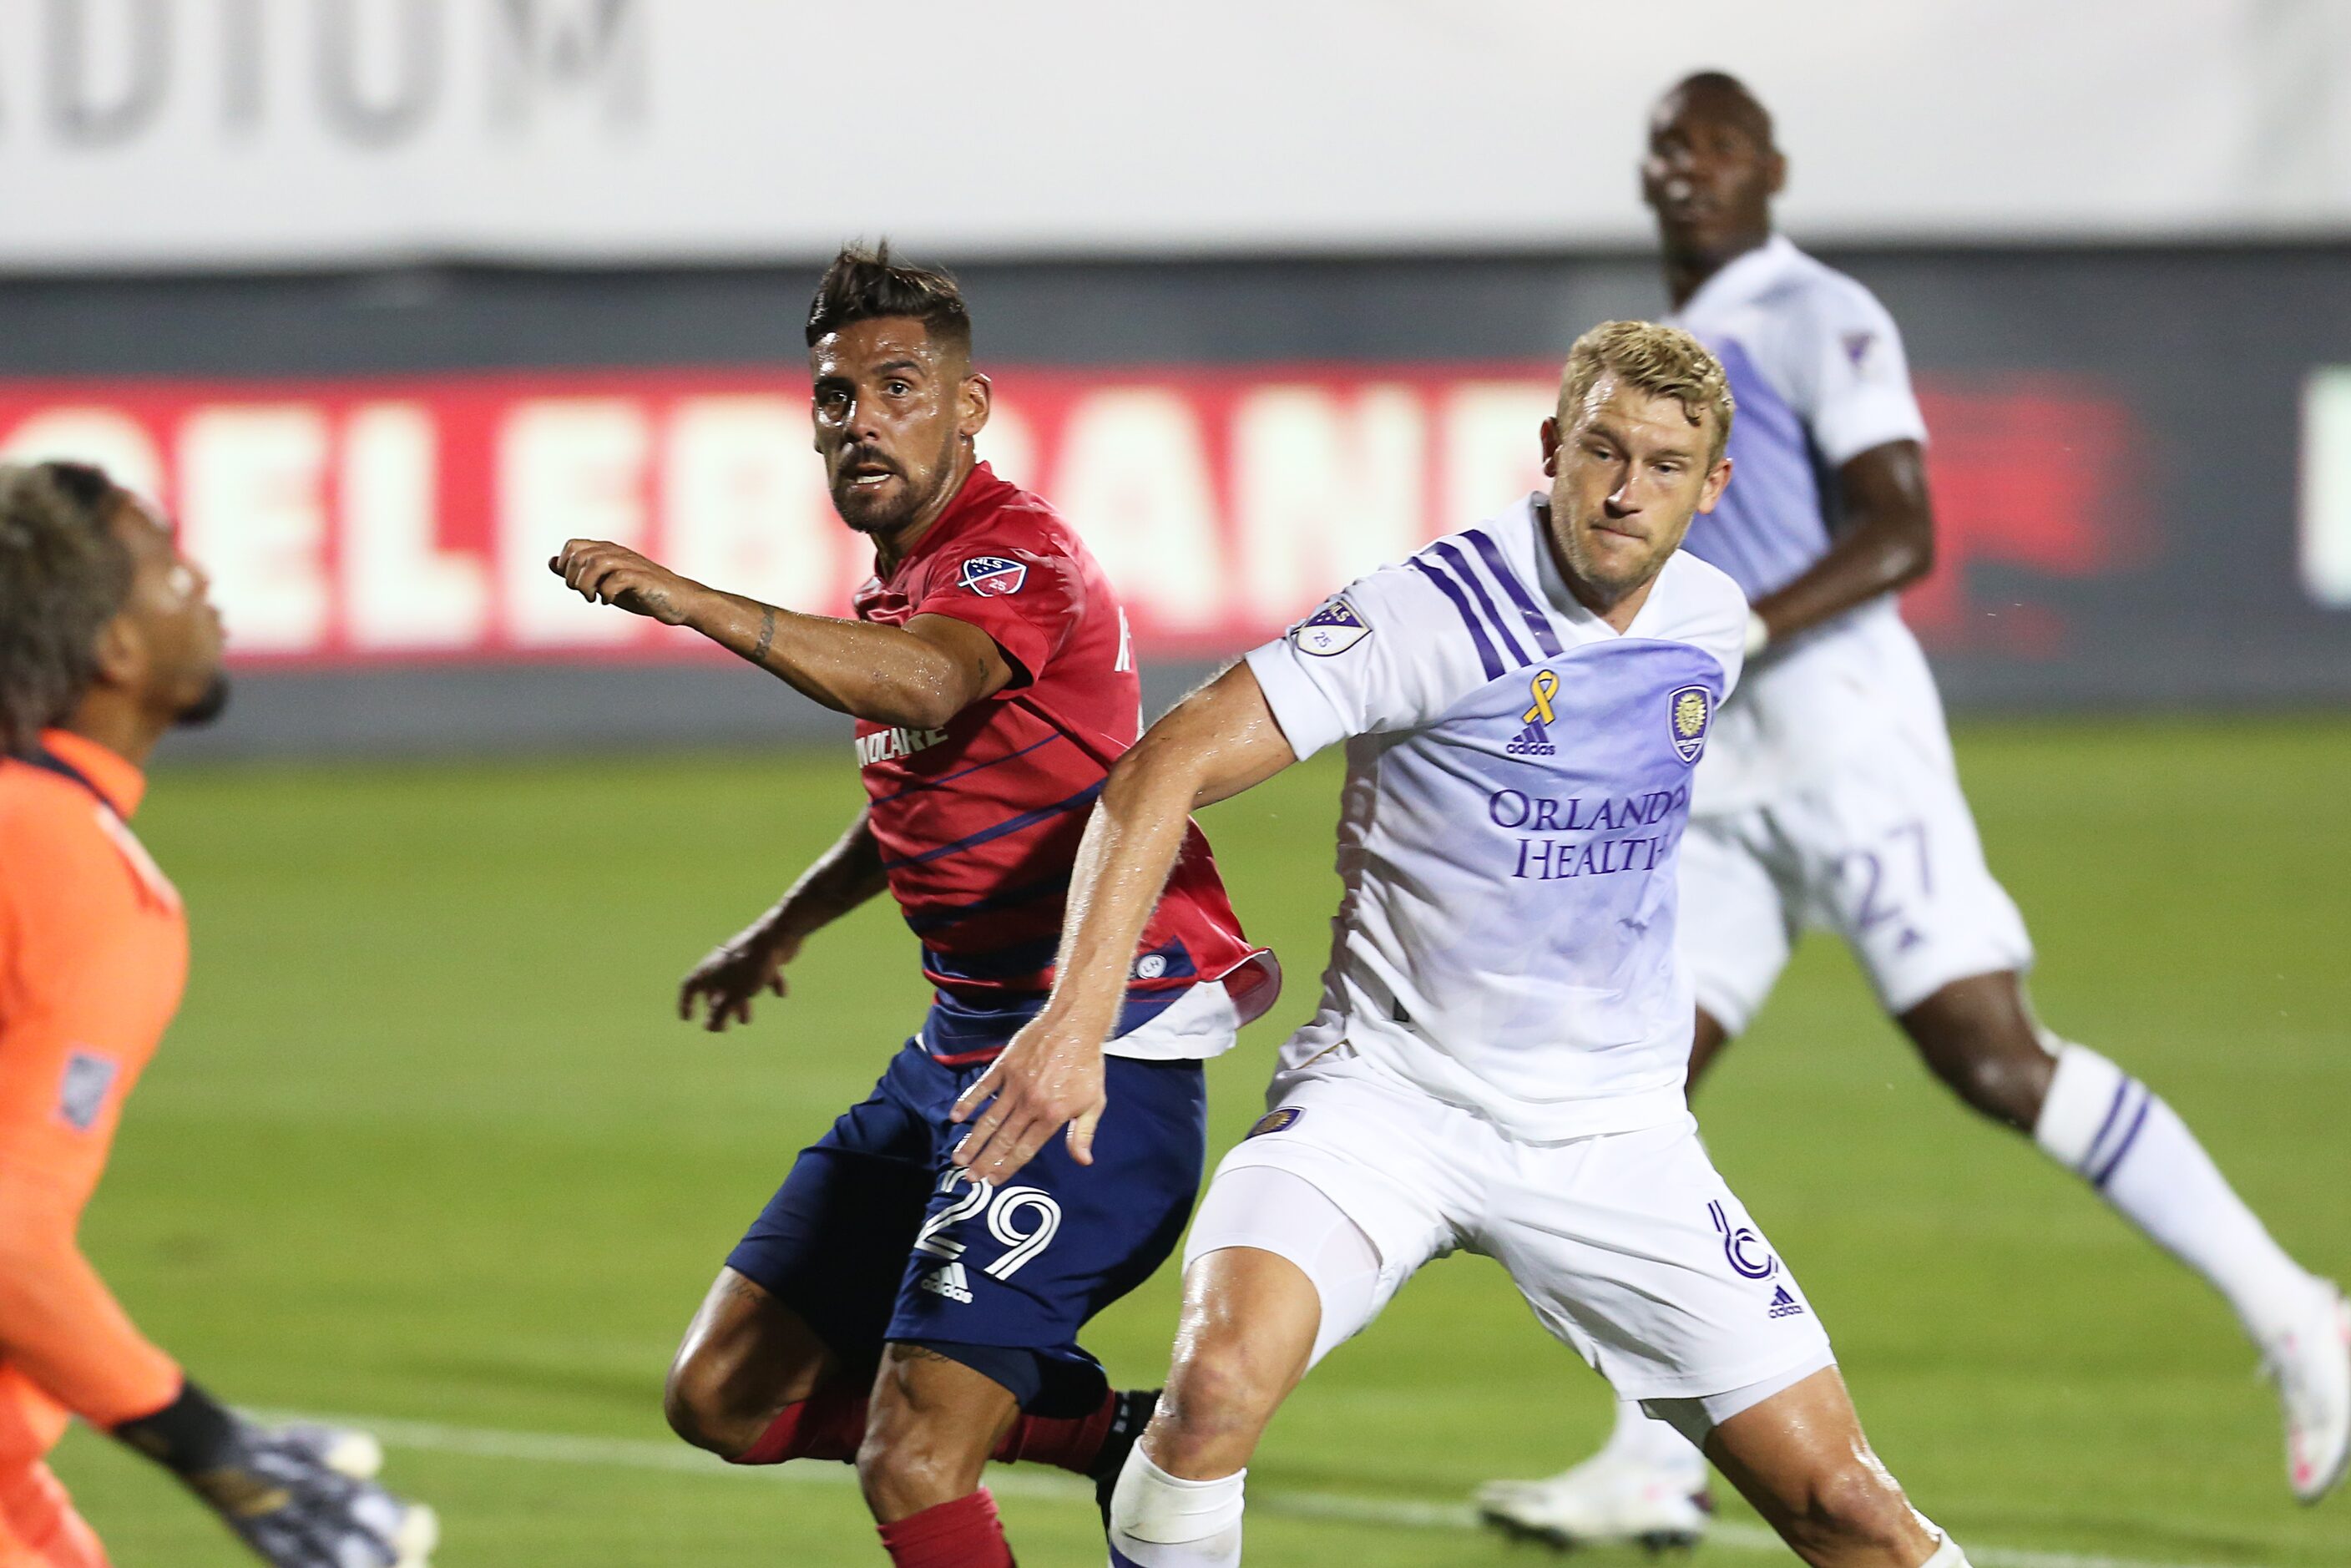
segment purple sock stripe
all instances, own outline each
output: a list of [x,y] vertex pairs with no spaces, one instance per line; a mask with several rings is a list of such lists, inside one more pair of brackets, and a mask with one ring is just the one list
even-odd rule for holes
[[2154,1096],[2141,1085],[2141,1093],[2137,1113],[2105,1165],[2092,1179],[2094,1187],[2103,1190],[2131,1148],[2149,1113]]
[[2085,1174],[2097,1163],[2097,1151],[2119,1116],[2133,1081],[2126,1076],[2118,1083],[2105,1116],[2090,1145],[2085,1149],[2079,1169]]

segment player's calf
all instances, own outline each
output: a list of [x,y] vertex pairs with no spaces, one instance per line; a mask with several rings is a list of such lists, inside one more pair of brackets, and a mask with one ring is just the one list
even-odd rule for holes
[[1828,1366],[1724,1420],[1706,1435],[1705,1452],[1798,1555],[1815,1568],[1961,1568],[1965,1556],[1912,1508],[1896,1482],[1870,1450],[1838,1373]]
[[861,1486],[875,1520],[888,1523],[973,1493],[997,1441],[1019,1418],[1016,1398],[1004,1385],[937,1350],[920,1344],[893,1343],[887,1347],[875,1384],[864,1437],[856,1456]]

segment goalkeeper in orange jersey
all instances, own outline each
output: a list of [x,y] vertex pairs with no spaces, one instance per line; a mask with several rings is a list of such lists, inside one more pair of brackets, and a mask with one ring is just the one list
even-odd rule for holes
[[401,1501],[365,1478],[375,1458],[371,1441],[315,1427],[263,1428],[216,1403],[136,1329],[78,1247],[78,1221],[103,1168],[124,1101],[177,1008],[188,963],[181,898],[127,825],[145,789],[141,767],[165,729],[214,716],[225,700],[222,627],[202,572],[182,558],[163,519],[93,466],[0,464],[0,1568],[106,1568],[106,1553],[44,1461],[72,1415],[172,1469],[264,1560],[281,1568],[405,1568],[423,1563],[436,1530],[431,1511]]

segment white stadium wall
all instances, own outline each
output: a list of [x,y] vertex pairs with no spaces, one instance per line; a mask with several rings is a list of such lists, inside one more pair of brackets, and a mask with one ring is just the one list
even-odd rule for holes
[[1827,240],[2351,234],[2351,8],[2335,0],[1686,0],[1669,8],[1518,0],[1196,0],[1180,6],[1107,6],[1090,0],[910,0],[880,12],[762,0],[15,0],[0,6],[0,268],[296,266],[460,256],[537,262],[810,261],[849,235],[883,234],[961,257],[1570,247],[1643,238],[1630,173],[1651,97],[1695,65],[1744,73],[1775,110],[1795,165],[1782,214],[1791,228]]

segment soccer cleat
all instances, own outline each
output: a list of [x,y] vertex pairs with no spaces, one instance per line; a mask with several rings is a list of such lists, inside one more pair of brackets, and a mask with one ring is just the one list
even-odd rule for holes
[[1697,1545],[1709,1526],[1712,1504],[1700,1471],[1694,1488],[1688,1470],[1642,1464],[1605,1451],[1547,1480],[1493,1481],[1481,1488],[1476,1497],[1480,1520],[1514,1539],[1539,1541],[1562,1550],[1609,1544],[1637,1544],[1652,1551]]
[[1095,1481],[1095,1498],[1107,1531],[1113,1494],[1127,1458],[1155,1413],[1163,1390],[1123,1390],[1116,1394],[1112,1426],[1094,1461],[1085,1473]]
[[2298,1501],[2313,1504],[2341,1482],[2351,1461],[2351,1312],[2339,1288],[2329,1281],[2302,1322],[2276,1337],[2264,1349],[2263,1370],[2277,1385],[2284,1418],[2289,1483]]

